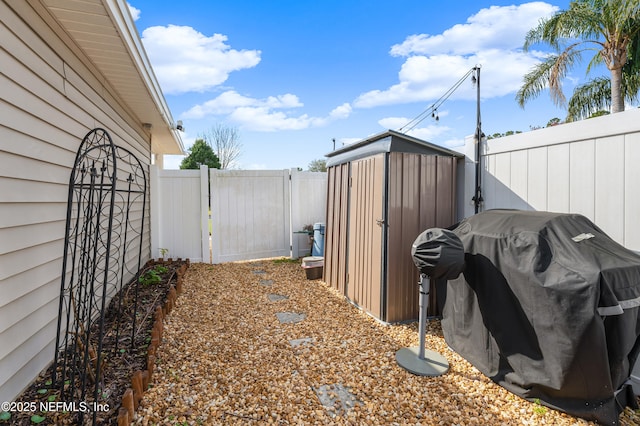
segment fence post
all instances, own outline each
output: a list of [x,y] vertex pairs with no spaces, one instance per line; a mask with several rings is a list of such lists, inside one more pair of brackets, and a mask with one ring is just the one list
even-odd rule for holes
[[289,171],[289,216],[290,214],[289,223],[289,231],[290,253],[290,258],[297,259],[298,245],[297,239],[294,235],[295,219],[295,213],[293,205],[298,200],[294,200],[294,191],[297,178],[298,168],[290,168]]
[[292,254],[291,249],[291,243],[292,231],[291,222],[292,218],[291,209],[291,181],[292,177],[289,169],[282,169],[283,184],[284,206],[283,210],[286,217],[284,218],[285,236],[286,234],[285,241],[288,236],[289,246],[289,257],[291,258]]
[[200,205],[201,209],[201,227],[202,259],[202,263],[211,263],[211,257],[209,233],[209,177],[208,166],[204,165],[200,165],[200,185],[201,201]]
[[160,197],[161,193],[159,186],[160,184],[159,169],[157,165],[150,165],[150,222],[151,244],[151,249],[150,258],[153,259],[159,257],[160,237],[161,205]]
[[462,191],[460,191],[460,186],[458,186],[458,194],[462,193],[462,199],[458,198],[457,202],[458,206],[457,220],[461,220],[464,218],[469,217],[475,214],[474,209],[475,184],[474,183],[475,170],[477,161],[476,156],[477,154],[474,136],[469,136],[465,138],[465,147],[464,172],[461,179],[457,181],[463,185]]

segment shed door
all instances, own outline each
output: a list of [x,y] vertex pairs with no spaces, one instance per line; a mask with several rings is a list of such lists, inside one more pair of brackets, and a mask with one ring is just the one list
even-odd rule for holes
[[384,153],[375,156],[359,160],[353,161],[351,168],[349,226],[348,244],[349,248],[347,294],[349,299],[376,317],[381,318],[383,254],[383,237],[384,217],[383,213],[384,175]]

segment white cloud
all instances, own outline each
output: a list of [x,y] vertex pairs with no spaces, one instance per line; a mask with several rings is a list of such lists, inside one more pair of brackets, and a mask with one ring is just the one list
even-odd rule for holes
[[334,119],[344,119],[348,118],[352,111],[352,107],[349,103],[345,103],[335,108],[330,112],[329,116]]
[[199,119],[212,115],[227,115],[229,120],[248,130],[260,131],[297,130],[313,127],[319,127],[327,124],[332,121],[347,118],[351,112],[351,106],[347,103],[339,106],[332,110],[327,117],[312,117],[306,114],[295,116],[283,111],[301,107],[304,105],[295,94],[287,94],[268,97],[264,99],[251,98],[231,90],[222,93],[217,97],[204,103],[193,107],[180,116],[186,119]]
[[403,43],[393,46],[390,53],[394,56],[407,56],[411,54],[420,54],[435,55],[439,54],[456,55],[474,54],[487,48],[509,50],[521,48],[527,31],[536,26],[540,19],[552,15],[560,8],[543,2],[532,2],[516,6],[492,6],[481,10],[476,14],[468,18],[466,24],[457,24],[438,35],[421,34],[409,36]]
[[[520,87],[523,76],[540,60],[541,52],[523,52],[521,48],[527,31],[536,25],[541,18],[553,14],[559,8],[543,2],[533,2],[515,6],[494,6],[480,11],[469,18],[465,24],[456,25],[437,35],[418,34],[407,37],[403,43],[393,46],[390,52],[391,56],[402,56],[407,57],[398,74],[399,82],[385,90],[374,90],[361,94],[353,103],[354,107],[366,108],[384,105],[414,102],[435,101],[443,95],[474,66],[481,65],[481,96],[485,98],[498,97],[514,92]],[[476,95],[475,88],[470,84],[463,83],[452,95],[450,99],[474,99]]]
[[453,148],[457,148],[455,150],[464,154],[465,141],[464,139],[454,138],[455,139],[450,139],[443,142],[440,144],[446,147]]
[[310,117],[305,114],[295,117],[291,117],[281,111],[273,111],[265,107],[240,107],[233,111],[229,116],[230,120],[241,125],[245,129],[256,131],[297,130],[304,129],[312,126],[314,118]]
[[299,101],[298,97],[292,94],[287,94],[275,96],[271,96],[263,100],[253,98],[242,95],[232,90],[221,93],[218,97],[201,104],[193,107],[180,116],[184,118],[199,119],[211,115],[224,115],[233,113],[236,109],[248,107],[253,108],[264,108],[268,109],[300,107],[304,105]]
[[142,40],[157,77],[164,92],[168,94],[176,94],[188,92],[202,92],[210,90],[226,81],[231,72],[256,66],[260,61],[261,52],[257,50],[235,50],[225,43],[227,39],[226,35],[218,34],[208,37],[188,26],[169,25],[149,27],[142,32]]
[[127,3],[127,5],[129,9],[129,11],[134,21],[137,21],[139,18],[141,13],[140,9],[138,9],[132,6],[131,4]]

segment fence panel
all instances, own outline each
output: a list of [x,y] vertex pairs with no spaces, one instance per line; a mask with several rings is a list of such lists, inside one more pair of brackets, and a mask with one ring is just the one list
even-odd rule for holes
[[[306,224],[325,223],[327,173],[301,172],[297,170],[270,170],[250,171],[208,170],[204,165],[201,170],[159,170],[153,165],[151,173],[151,211],[152,255],[158,257],[160,248],[168,248],[169,256],[188,258],[193,261],[217,263],[231,261],[283,256],[299,257],[308,255],[311,248],[307,235],[300,232]],[[209,214],[209,186],[212,207]],[[210,173],[211,185],[207,184]]]
[[[636,109],[621,113],[524,133],[487,141],[482,158],[482,183],[484,203],[483,210],[498,208],[509,208],[584,214],[616,241],[630,249],[640,251],[640,203],[636,194],[640,176],[640,125],[640,110]],[[466,189],[465,199],[470,200],[473,195]],[[463,214],[468,217],[472,212],[468,206]],[[469,140],[467,148],[468,153],[473,142]]]
[[214,263],[290,255],[290,194],[288,170],[245,170],[241,171],[229,170],[211,170],[212,259]]
[[151,212],[152,234],[152,258],[160,257],[160,248],[169,249],[168,256],[175,258],[181,257],[196,262],[210,262],[208,228],[207,172],[208,168],[204,166],[199,170],[159,170],[156,166],[152,166],[151,173]]
[[325,223],[327,192],[327,173],[321,172],[302,172],[292,168],[291,173],[291,205],[292,257],[297,258],[309,255],[311,248],[307,234],[301,233],[305,225],[312,225],[316,223]]

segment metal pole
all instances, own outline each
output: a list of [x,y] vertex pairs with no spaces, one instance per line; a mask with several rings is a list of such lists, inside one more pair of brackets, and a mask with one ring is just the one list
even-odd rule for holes
[[420,279],[419,284],[420,286],[419,303],[420,312],[419,310],[419,350],[418,357],[421,361],[425,359],[426,324],[427,310],[429,293],[430,281],[429,277],[424,274],[420,274]]
[[425,349],[426,337],[426,322],[428,299],[430,282],[430,278],[424,274],[420,274],[419,287],[420,287],[419,302],[420,307],[419,318],[419,347],[402,348],[396,352],[396,361],[401,367],[414,374],[422,376],[438,376],[446,373],[450,367],[445,357],[436,352]]
[[481,124],[480,101],[480,67],[479,65],[473,68],[476,72],[477,96],[477,105],[476,128],[476,133],[475,137],[476,141],[476,159],[475,182],[475,191],[474,200],[475,214],[479,213],[480,206],[482,202],[481,187],[481,151],[482,135]]

